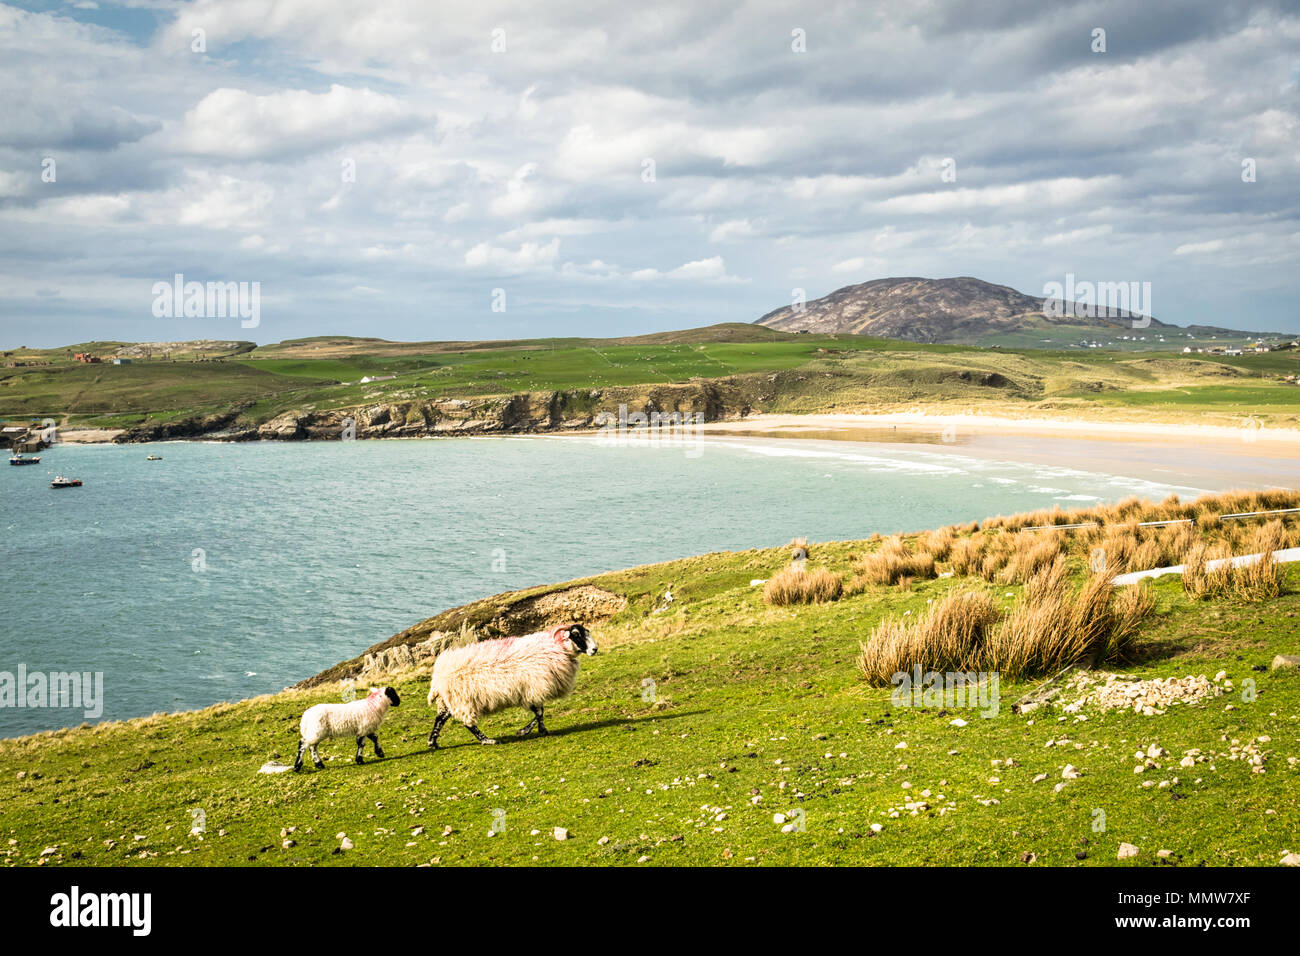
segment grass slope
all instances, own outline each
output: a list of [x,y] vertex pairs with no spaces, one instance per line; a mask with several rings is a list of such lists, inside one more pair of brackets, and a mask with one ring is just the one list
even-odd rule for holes
[[[1005,864],[1114,865],[1120,841],[1142,848],[1130,865],[1152,865],[1158,849],[1172,850],[1171,865],[1274,865],[1284,850],[1299,851],[1300,798],[1295,758],[1300,752],[1300,672],[1253,670],[1299,648],[1300,579],[1292,565],[1284,595],[1259,604],[1191,602],[1174,578],[1157,583],[1158,608],[1142,629],[1140,662],[1125,669],[1148,677],[1227,672],[1238,689],[1231,695],[1150,718],[1112,711],[1012,713],[1011,703],[1033,686],[1003,684],[998,715],[891,706],[888,690],[865,685],[854,663],[859,644],[883,617],[924,611],[927,601],[971,580],[933,579],[798,608],[771,608],[749,580],[769,577],[788,563],[788,551],[768,550],[715,554],[593,577],[588,582],[628,596],[628,609],[595,631],[601,654],[585,659],[577,693],[547,709],[548,738],[515,738],[524,712],[496,714],[482,724],[501,744],[481,747],[462,727],[448,727],[439,753],[424,749],[433,714],[425,704],[425,672],[394,680],[404,700],[379,732],[389,759],[354,766],[348,740],[326,743],[324,771],[270,776],[255,772],[265,759],[293,760],[299,715],[310,703],[339,699],[339,684],[181,713],[0,741],[0,855],[12,865],[637,864]],[[1267,738],[1265,773],[1223,756],[1184,770],[1175,763],[1188,748],[1223,754],[1236,742]],[[816,546],[811,565],[842,566],[869,545],[850,542]],[[1159,768],[1135,775],[1134,753],[1155,742],[1170,752]],[[782,833],[772,815],[802,811],[805,831]],[[922,798],[932,809],[890,817],[891,810]],[[203,839],[188,834],[195,808],[207,815]],[[669,585],[677,599],[661,614],[651,610]],[[998,584],[993,593],[1008,606],[1020,587]],[[1083,772],[1055,793],[1067,762]],[[1245,677],[1256,682],[1257,698],[1242,700]],[[340,853],[340,831],[355,847]]]
[[[353,408],[371,403],[593,390],[700,381],[726,382],[735,399],[728,411],[799,412],[889,410],[922,406],[936,410],[980,409],[997,414],[1065,413],[1110,418],[1192,420],[1228,424],[1250,418],[1281,427],[1300,427],[1300,387],[1281,380],[1300,371],[1300,351],[1280,352],[1230,358],[1186,357],[1172,353],[1018,350],[926,345],[851,335],[793,335],[754,326],[726,326],[609,340],[560,339],[483,343],[401,343],[325,337],[261,347],[234,358],[193,362],[137,359],[129,366],[74,364],[60,349],[41,354],[51,365],[0,369],[0,418],[56,417],[71,425],[118,427],[242,406],[241,423],[257,425],[289,410]],[[361,377],[394,376],[391,380],[361,384]]]

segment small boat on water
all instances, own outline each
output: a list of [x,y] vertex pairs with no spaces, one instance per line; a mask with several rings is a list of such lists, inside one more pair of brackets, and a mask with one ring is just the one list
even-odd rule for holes
[[21,453],[16,453],[9,458],[9,465],[16,466],[38,464],[42,458],[38,457],[26,457]]
[[163,460],[161,456],[151,454],[146,457],[146,461],[154,461]]
[[67,478],[61,475],[55,477],[50,484],[50,488],[57,488],[78,487],[82,486],[82,480],[75,478]]

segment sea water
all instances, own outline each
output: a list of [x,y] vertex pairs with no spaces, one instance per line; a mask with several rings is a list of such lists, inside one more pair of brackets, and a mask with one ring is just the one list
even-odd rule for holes
[[[610,444],[593,438],[504,437],[500,438],[238,444],[177,442],[142,445],[59,445],[43,452],[41,465],[0,469],[0,575],[7,604],[0,625],[0,673],[102,675],[101,713],[68,706],[0,707],[0,736],[202,706],[276,691],[339,662],[442,610],[502,591],[712,551],[783,545],[796,535],[824,541],[930,527],[1061,504],[1070,507],[1137,494],[1156,498],[1190,489],[1064,468],[985,460],[913,446],[719,438],[688,447]],[[47,485],[55,473],[83,479],[81,488],[54,490]]]

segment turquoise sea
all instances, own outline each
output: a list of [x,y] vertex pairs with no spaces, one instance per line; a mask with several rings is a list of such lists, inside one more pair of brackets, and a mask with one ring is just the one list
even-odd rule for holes
[[[801,534],[815,541],[924,528],[1057,504],[1065,507],[1138,494],[1155,497],[1190,489],[1051,466],[1017,464],[910,446],[717,438],[693,448],[614,445],[581,437],[506,438],[246,444],[60,445],[45,451],[40,466],[0,468],[0,577],[8,604],[0,630],[0,672],[103,672],[103,720],[179,710],[276,691],[344,659],[441,610],[500,591],[711,551],[781,545]],[[0,737],[80,724],[80,709],[0,707]],[[47,484],[56,472],[85,481],[81,489],[51,490]]]

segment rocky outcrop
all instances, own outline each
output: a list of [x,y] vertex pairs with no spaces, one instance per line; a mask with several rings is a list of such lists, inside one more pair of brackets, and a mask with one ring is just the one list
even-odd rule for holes
[[747,414],[749,407],[742,388],[734,380],[702,381],[657,386],[535,392],[501,396],[384,401],[358,407],[323,410],[305,409],[287,411],[259,424],[240,418],[248,405],[205,416],[194,416],[170,422],[141,424],[116,437],[116,442],[141,442],[200,437],[215,440],[264,440],[287,441],[426,437],[593,429],[601,412],[617,415],[620,406],[626,406],[629,412],[701,414],[706,422]]
[[238,418],[248,406],[243,405],[206,415],[198,415],[162,422],[147,422],[129,429],[114,437],[114,443],[128,443],[215,437],[219,435],[229,440],[245,440],[256,436],[255,430],[247,427],[236,427]]
[[569,622],[577,622],[592,626],[608,620],[625,609],[629,603],[625,596],[588,584],[504,593],[443,612],[373,646],[358,657],[341,663],[299,683],[296,687],[301,689],[350,678],[372,679],[431,662],[444,649],[478,640],[529,633]]

